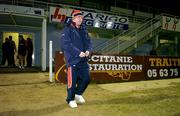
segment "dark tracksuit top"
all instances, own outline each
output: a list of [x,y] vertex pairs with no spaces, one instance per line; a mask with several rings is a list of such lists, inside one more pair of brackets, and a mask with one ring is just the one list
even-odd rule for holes
[[[85,90],[90,80],[89,71],[88,58],[86,57],[82,58],[78,55],[80,55],[80,52],[84,52],[88,51],[91,52],[92,50],[92,46],[91,41],[89,37],[86,29],[82,25],[80,29],[75,28],[75,27],[72,22],[71,24],[66,26],[62,32],[61,35],[61,47],[65,57],[67,69],[67,83],[68,89],[67,87],[68,95],[66,100],[69,104],[69,101],[74,100],[74,95],[77,94],[82,95]],[[77,83],[77,87],[76,85]]]
[[88,59],[86,58],[80,58],[79,55],[81,51],[84,52],[87,50],[90,52],[92,51],[92,46],[91,41],[89,37],[86,29],[84,28],[86,27],[82,27],[79,29],[75,28],[71,23],[70,25],[66,26],[62,32],[61,35],[61,46],[62,50],[64,53],[66,61],[67,66],[71,66],[75,65],[81,61],[88,61]]

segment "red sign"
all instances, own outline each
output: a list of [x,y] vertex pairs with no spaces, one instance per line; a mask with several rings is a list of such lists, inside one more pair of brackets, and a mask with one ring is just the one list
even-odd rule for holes
[[[89,63],[90,69],[91,80],[97,83],[106,83],[119,82],[136,81],[145,80],[160,79],[175,78],[179,78],[180,72],[180,58],[178,57],[172,57],[152,56],[127,56],[121,55],[123,56],[115,55],[103,55],[93,54],[90,59]],[[59,53],[60,52],[56,52],[55,61],[55,78],[57,82],[67,83],[66,82],[66,67],[64,57],[64,55]]]

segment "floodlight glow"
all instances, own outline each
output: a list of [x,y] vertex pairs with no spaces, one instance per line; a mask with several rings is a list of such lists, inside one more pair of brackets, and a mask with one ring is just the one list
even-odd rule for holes
[[32,54],[32,60],[34,60],[34,54]]
[[108,29],[112,29],[113,25],[113,22],[107,22],[106,28]]
[[95,20],[94,23],[94,27],[95,27],[99,28],[100,26],[100,22],[97,20]]

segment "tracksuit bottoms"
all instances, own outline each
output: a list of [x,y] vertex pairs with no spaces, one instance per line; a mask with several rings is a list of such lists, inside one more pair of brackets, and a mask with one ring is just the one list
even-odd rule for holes
[[89,65],[87,62],[79,62],[78,64],[71,66],[67,67],[67,95],[68,93],[67,98],[66,100],[68,104],[70,102],[68,101],[74,100],[75,96],[75,94],[80,95],[82,95],[85,90],[87,87],[90,81]]

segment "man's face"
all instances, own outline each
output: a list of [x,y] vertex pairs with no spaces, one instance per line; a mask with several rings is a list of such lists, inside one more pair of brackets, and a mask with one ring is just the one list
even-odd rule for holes
[[80,26],[81,25],[83,20],[83,16],[79,15],[74,17],[73,18],[73,22],[77,23],[76,24],[76,26]]

